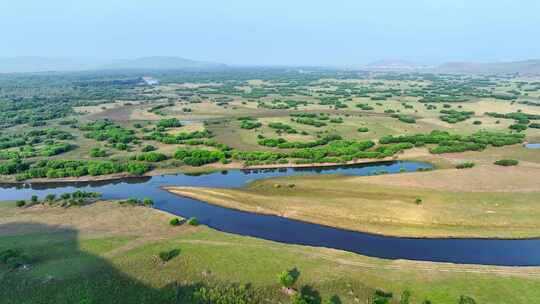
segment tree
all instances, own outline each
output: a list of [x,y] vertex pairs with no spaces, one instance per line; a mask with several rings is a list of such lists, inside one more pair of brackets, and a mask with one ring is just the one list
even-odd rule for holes
[[278,276],[278,280],[281,285],[286,288],[292,288],[296,282],[298,278],[299,274],[298,270],[296,268],[291,270],[281,272]]
[[472,298],[468,296],[461,295],[458,301],[458,304],[476,304],[476,301]]
[[188,224],[194,226],[198,226],[199,224],[199,222],[197,218],[195,217],[193,217],[188,220]]
[[143,200],[143,205],[148,206],[152,206],[154,203],[152,199],[147,197],[146,196]]
[[323,301],[323,304],[340,304],[342,303],[340,297],[336,295],[331,296],[333,297],[328,298]]
[[31,198],[31,202],[33,203],[37,203],[38,201],[38,199],[37,195],[32,195]]

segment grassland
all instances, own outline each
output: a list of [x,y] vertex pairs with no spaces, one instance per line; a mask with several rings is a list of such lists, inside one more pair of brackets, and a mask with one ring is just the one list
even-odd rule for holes
[[[232,151],[289,152],[296,150],[260,145],[261,137],[305,143],[336,134],[345,140],[377,142],[383,136],[447,131],[464,136],[480,131],[515,132],[508,127],[520,123],[525,141],[540,142],[540,129],[533,126],[540,114],[540,86],[537,77],[505,77],[397,74],[368,74],[316,71],[304,74],[280,70],[212,75],[157,73],[163,84],[155,87],[141,86],[138,74],[115,75],[37,75],[0,79],[1,143],[15,141],[30,131],[57,129],[73,135],[67,139],[29,136],[23,144],[5,146],[0,166],[25,162],[29,167],[47,159],[144,163],[136,157],[150,147],[167,158],[151,164],[149,175],[182,171],[191,173],[246,167],[248,162],[231,158]],[[275,274],[297,266],[301,273],[298,287],[305,285],[319,292],[324,300],[336,293],[343,303],[369,303],[376,288],[394,293],[393,303],[398,303],[399,294],[406,289],[412,292],[414,304],[429,298],[434,303],[455,303],[461,294],[473,296],[479,303],[530,303],[539,297],[539,267],[486,267],[382,260],[329,249],[287,245],[223,233],[205,227],[169,226],[171,215],[147,208],[121,206],[113,202],[100,202],[88,206],[67,208],[43,206],[16,209],[12,203],[0,203],[0,248],[18,248],[31,257],[30,268],[11,271],[0,265],[0,303],[189,303],[186,297],[202,286],[250,284],[258,298],[257,303],[289,303],[289,298],[279,288]],[[326,225],[381,234],[422,237],[485,237],[512,238],[539,237],[540,167],[539,150],[526,149],[518,144],[474,152],[429,154],[429,146],[420,145],[388,157],[432,162],[438,171],[364,177],[328,176],[300,176],[258,181],[240,189],[174,188],[173,192],[236,209],[279,215]],[[124,131],[132,132],[135,139],[120,149],[115,142],[87,136],[81,125],[107,119]],[[196,167],[173,156],[178,149],[218,151],[227,157]],[[175,141],[168,143],[150,135],[156,132],[175,136],[208,130],[210,134],[199,142]],[[292,114],[328,114],[325,125],[316,126],[295,121]],[[451,124],[441,119],[442,110],[475,112],[463,121]],[[48,146],[60,143],[72,144],[74,148],[50,157],[39,153]],[[178,248],[181,254],[166,263],[158,262],[158,252]],[[526,113],[531,119],[496,118],[484,113]],[[504,168],[492,165],[497,159],[519,159],[518,167]],[[124,172],[112,175],[67,177],[71,180],[110,179],[128,174]],[[248,116],[261,124],[259,128],[243,129],[239,118]],[[183,126],[159,128],[160,119],[178,118]],[[294,160],[261,162],[259,166],[295,166]],[[278,132],[269,123],[288,124],[296,133]],[[474,161],[473,169],[455,170],[455,165]],[[90,155],[93,148],[106,150],[104,158]],[[1,181],[15,181],[15,174],[0,176]],[[415,123],[401,121],[399,115],[414,119]]]
[[512,168],[502,168],[487,164],[464,170],[453,169],[363,177],[331,176],[295,176],[256,181],[243,188],[237,189],[198,188],[188,187],[169,187],[170,192],[231,208],[253,212],[277,215],[342,228],[379,234],[418,237],[479,237],[502,238],[527,238],[540,236],[540,227],[538,223],[540,195],[538,184],[540,176],[540,166],[534,163],[529,166],[524,165]]
[[[471,296],[481,303],[525,303],[540,296],[537,286],[540,280],[540,269],[536,267],[516,268],[382,260],[329,249],[290,245],[221,233],[203,226],[196,227],[185,225],[174,227],[168,224],[171,215],[143,207],[121,206],[113,202],[99,202],[88,206],[66,208],[37,205],[29,208],[16,208],[10,203],[1,203],[0,228],[0,248],[17,248],[28,254],[31,262],[29,268],[12,271],[0,268],[0,291],[2,303],[190,303],[179,299],[192,292],[197,283],[209,286],[232,283],[249,284],[262,303],[288,303],[288,297],[280,289],[276,278],[277,272],[295,267],[301,272],[297,286],[309,286],[324,299],[337,294],[343,303],[366,303],[377,289],[395,293],[393,303],[397,303],[401,290],[410,290],[413,304],[429,298],[434,303],[455,303],[462,293]],[[158,251],[180,249],[180,255],[165,263],[155,262]]]
[[[279,148],[263,146],[258,143],[261,136],[299,142],[313,141],[329,134],[336,134],[347,140],[372,140],[376,143],[382,136],[424,133],[439,130],[465,135],[484,130],[500,132],[508,132],[513,119],[499,119],[486,115],[484,112],[540,114],[540,107],[533,105],[539,98],[535,77],[509,79],[496,77],[488,78],[383,74],[371,76],[349,75],[350,79],[333,77],[333,73],[304,77],[278,73],[272,77],[248,78],[244,80],[225,80],[216,74],[214,79],[198,82],[193,79],[165,81],[163,85],[152,87],[141,86],[132,81],[123,88],[108,84],[91,84],[100,95],[77,96],[84,101],[73,105],[73,113],[68,112],[65,117],[49,120],[42,126],[29,127],[25,124],[15,124],[2,130],[3,135],[19,135],[30,130],[57,128],[71,133],[75,138],[66,142],[76,145],[75,149],[50,157],[35,156],[28,159],[31,163],[42,159],[101,160],[90,156],[90,149],[99,147],[107,150],[107,158],[119,161],[126,161],[149,145],[156,147],[156,152],[171,157],[178,148],[191,148],[214,149],[203,145],[167,144],[147,137],[161,119],[176,118],[185,123],[185,127],[166,130],[170,134],[209,130],[213,141],[241,151],[290,152]],[[85,137],[78,126],[101,119],[110,119],[121,127],[134,131],[138,141],[123,150],[111,148],[111,144]],[[193,168],[171,160],[152,164],[155,173],[181,171],[193,172],[242,167],[245,163],[223,164],[218,162],[198,168]],[[325,113],[336,119],[343,119],[342,123],[328,123],[324,128],[293,122],[290,115],[299,113]],[[475,112],[471,118],[461,122],[452,124],[441,120],[440,116],[443,109]],[[255,118],[263,125],[254,129],[242,129],[237,118],[247,116]],[[296,130],[295,134],[279,133],[267,125],[277,122],[287,124]],[[540,129],[529,128],[523,132],[526,140],[534,142],[540,140]],[[391,116],[391,112],[416,118],[416,123],[405,123]],[[514,100],[499,100],[491,94],[515,94]],[[443,167],[449,166],[445,158],[427,157]],[[441,102],[447,95],[459,97],[466,101]],[[15,86],[9,97],[27,94]],[[48,94],[76,94],[55,88]],[[77,119],[76,125],[61,125],[62,120]],[[430,102],[420,102],[425,95],[439,97]],[[0,177],[4,181],[15,181],[14,175]],[[98,98],[111,92],[117,93],[111,98]],[[3,149],[7,152],[17,152],[19,147]],[[533,150],[529,159],[539,159]],[[495,155],[501,149],[494,149],[487,154]],[[397,154],[398,158],[407,158],[410,154]],[[368,128],[368,132],[357,132],[360,127]],[[39,148],[40,143],[28,143],[34,148]],[[294,165],[294,160],[289,160],[289,165]],[[362,104],[370,109],[359,108]]]

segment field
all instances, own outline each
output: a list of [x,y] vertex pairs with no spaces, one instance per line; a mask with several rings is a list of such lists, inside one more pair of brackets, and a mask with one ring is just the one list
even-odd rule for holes
[[[527,148],[526,143],[540,143],[540,78],[536,76],[496,75],[464,75],[350,71],[346,70],[266,68],[233,68],[206,72],[149,71],[143,75],[138,71],[0,75],[0,182],[11,183],[97,180],[181,172],[193,174],[228,169],[335,165],[386,160],[412,160],[433,163],[433,171],[367,176],[295,176],[257,181],[238,189],[170,187],[169,191],[235,209],[282,216],[325,225],[385,235],[423,237],[540,238],[540,150]],[[93,201],[93,197],[61,199],[65,207],[38,204],[14,207],[22,202],[0,203],[0,250],[18,249],[30,258],[27,264],[0,256],[0,303],[276,303],[312,304],[369,303],[456,303],[461,295],[471,296],[479,303],[529,303],[540,296],[537,286],[540,275],[538,267],[494,267],[384,260],[333,250],[282,244],[224,233],[202,226],[168,225],[172,216],[151,208]],[[295,288],[303,298],[291,296],[295,291],[279,286],[277,274],[295,267],[301,272]],[[146,85],[140,77],[149,76],[159,80],[160,85]],[[411,302],[399,301],[405,289],[412,293]]]
[[[516,303],[530,303],[529,299],[540,296],[536,287],[540,278],[540,269],[533,267],[520,268],[506,267],[472,266],[404,261],[381,260],[329,249],[289,245],[221,233],[203,226],[195,227],[187,225],[172,227],[167,223],[172,216],[150,208],[121,206],[114,202],[99,202],[88,206],[64,208],[41,205],[20,209],[9,203],[1,203],[0,230],[0,248],[18,248],[30,256],[30,268],[11,271],[0,268],[2,303],[189,303],[183,297],[191,294],[198,284],[208,286],[236,283],[250,285],[257,297],[267,303],[283,303],[288,297],[280,288],[276,279],[278,272],[296,267],[301,273],[296,286],[307,286],[323,300],[337,294],[342,303],[364,303],[372,297],[376,289],[394,293],[393,303],[398,303],[401,291],[411,291],[413,304],[428,298],[435,303],[456,303],[458,297],[463,294],[474,297],[479,303]],[[156,262],[157,252],[179,248],[179,255],[166,263]]]
[[540,236],[540,227],[538,222],[540,195],[538,180],[540,176],[540,166],[521,168],[497,168],[491,164],[466,170],[448,169],[435,171],[364,177],[328,176],[309,176],[277,178],[253,182],[243,189],[229,189],[174,187],[167,188],[173,193],[236,209],[260,213],[271,214],[352,230],[388,235],[416,237],[478,237],[501,238],[535,238]]
[[[540,128],[536,121],[540,119],[539,90],[536,78],[508,78],[504,77],[396,74],[339,74],[335,72],[316,72],[306,75],[275,70],[264,74],[241,72],[236,75],[206,75],[210,79],[195,80],[189,76],[166,74],[162,85],[152,87],[140,85],[135,75],[120,82],[116,80],[100,80],[100,75],[85,75],[86,85],[66,91],[65,84],[80,82],[77,75],[59,77],[54,85],[38,79],[3,79],[5,105],[8,109],[13,96],[21,95],[24,109],[7,115],[2,130],[0,157],[2,161],[1,179],[8,182],[47,178],[76,178],[91,179],[95,176],[119,173],[138,174],[149,172],[199,171],[256,166],[289,165],[312,163],[343,163],[358,159],[368,161],[383,157],[405,158],[410,147],[377,143],[384,137],[444,131],[463,136],[476,136],[477,132],[514,133],[522,136],[522,141],[536,142],[540,140]],[[44,169],[29,171],[38,160],[76,160],[88,163],[108,160],[140,166],[135,169],[121,168],[74,172],[76,168],[60,170],[44,164]],[[174,153],[179,149],[193,149],[220,152],[210,157],[186,160]],[[337,145],[364,144],[372,142],[373,147],[352,151],[338,150]],[[58,108],[51,107],[65,95],[72,96],[71,104]],[[33,89],[47,96],[47,103],[28,95]],[[434,163],[444,165],[445,157],[430,157]],[[16,158],[23,161],[22,166],[11,164]],[[538,159],[536,151],[529,151],[532,160]],[[28,81],[29,88],[18,87],[23,82]],[[417,148],[427,152],[431,144]],[[50,132],[63,132],[60,137]],[[106,120],[109,124],[94,125]],[[507,147],[498,147],[493,153]]]

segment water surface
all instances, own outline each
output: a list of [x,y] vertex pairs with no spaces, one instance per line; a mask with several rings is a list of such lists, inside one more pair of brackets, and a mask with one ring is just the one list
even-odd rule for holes
[[254,180],[282,176],[310,174],[340,174],[360,176],[385,173],[393,174],[405,171],[409,172],[432,167],[430,164],[418,162],[396,161],[364,165],[305,168],[289,168],[266,170],[232,170],[195,176],[182,174],[95,182],[31,184],[26,186],[16,185],[0,185],[0,200],[28,199],[33,194],[43,197],[49,193],[57,194],[79,190],[102,192],[104,199],[124,199],[129,197],[142,198],[149,197],[154,200],[156,208],[184,217],[197,217],[201,223],[218,230],[236,234],[256,237],[285,243],[334,248],[370,256],[391,259],[406,259],[427,261],[475,264],[507,265],[511,266],[540,265],[540,240],[497,240],[475,239],[426,239],[391,237],[338,229],[270,215],[262,215],[234,210],[212,205],[196,200],[175,195],[160,189],[165,186],[240,187]]

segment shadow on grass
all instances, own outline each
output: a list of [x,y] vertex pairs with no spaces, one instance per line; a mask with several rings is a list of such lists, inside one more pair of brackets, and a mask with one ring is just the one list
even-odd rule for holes
[[[20,267],[12,271],[4,265],[0,265],[0,303],[26,304],[35,303],[75,304],[128,303],[193,303],[193,293],[203,285],[173,283],[161,289],[152,288],[133,278],[123,273],[102,257],[83,251],[79,250],[78,232],[74,230],[32,223],[13,223],[0,225],[0,251],[8,249],[17,249],[29,257],[29,269]],[[24,233],[30,231],[37,232],[32,234]]]

